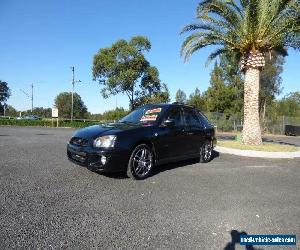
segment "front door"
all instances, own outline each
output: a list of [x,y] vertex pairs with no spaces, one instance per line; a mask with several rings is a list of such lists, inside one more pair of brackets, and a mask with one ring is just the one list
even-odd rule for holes
[[170,128],[168,127],[161,127],[159,133],[157,140],[156,146],[155,146],[159,160],[162,160],[174,158],[179,158],[186,154],[186,151],[188,147],[188,143],[186,139],[185,124],[184,126],[182,107],[174,107],[168,112],[163,120],[172,119],[175,121],[175,126]]

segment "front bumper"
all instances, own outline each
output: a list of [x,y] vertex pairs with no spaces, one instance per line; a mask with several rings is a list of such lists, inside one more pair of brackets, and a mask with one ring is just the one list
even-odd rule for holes
[[[102,172],[120,172],[125,170],[128,162],[129,157],[129,153],[128,151],[115,148],[96,148],[89,146],[82,147],[68,143],[67,148],[67,156],[70,161],[74,163],[79,165],[84,166],[90,169],[95,170]],[[101,158],[104,156],[106,160],[104,164],[101,162]]]

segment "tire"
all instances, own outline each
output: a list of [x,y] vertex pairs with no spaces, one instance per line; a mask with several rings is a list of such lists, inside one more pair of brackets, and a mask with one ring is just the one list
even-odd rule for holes
[[208,140],[206,140],[203,144],[200,149],[200,161],[201,163],[205,163],[209,162],[212,158],[212,154],[213,148],[212,141]]
[[139,144],[132,152],[128,163],[127,170],[127,176],[131,178],[139,180],[147,178],[151,173],[153,169],[154,165],[154,155],[152,150],[148,145],[144,144]]

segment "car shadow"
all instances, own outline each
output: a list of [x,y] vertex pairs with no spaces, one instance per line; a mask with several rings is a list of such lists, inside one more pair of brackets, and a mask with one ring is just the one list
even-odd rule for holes
[[[152,174],[148,177],[151,177],[165,171],[167,171],[191,165],[199,163],[199,158],[195,158],[193,159],[189,159],[176,162],[169,163],[157,166],[153,169]],[[212,154],[212,157],[211,161],[219,157],[220,153],[214,150]]]
[[[184,167],[190,165],[199,163],[199,159],[198,158],[194,158],[194,159],[183,160],[181,161],[169,163],[161,165],[154,167],[153,171],[152,172],[148,178],[150,178],[161,173],[162,172],[172,170],[178,168]],[[125,173],[119,172],[121,173],[103,173],[96,171],[92,171],[94,172],[101,175],[105,176],[109,178],[118,179],[125,179],[129,178]],[[219,157],[219,153],[218,152],[214,150],[212,154],[212,160]]]
[[[227,243],[225,247],[224,246],[224,250],[235,250],[236,248],[237,243],[239,247],[238,249],[241,249],[240,240],[240,236],[243,235],[249,235],[244,231],[240,232],[236,230],[231,230],[230,235],[231,233],[231,241]],[[246,245],[245,248],[247,250],[264,250],[261,248],[256,248],[251,245]]]

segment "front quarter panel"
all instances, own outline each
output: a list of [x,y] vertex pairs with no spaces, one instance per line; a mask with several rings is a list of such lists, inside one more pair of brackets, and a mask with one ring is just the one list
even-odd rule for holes
[[148,127],[140,127],[130,131],[122,131],[124,132],[118,134],[117,136],[117,140],[115,146],[118,147],[132,151],[134,147],[143,142],[151,142],[153,141],[154,133],[154,127],[150,126]]

